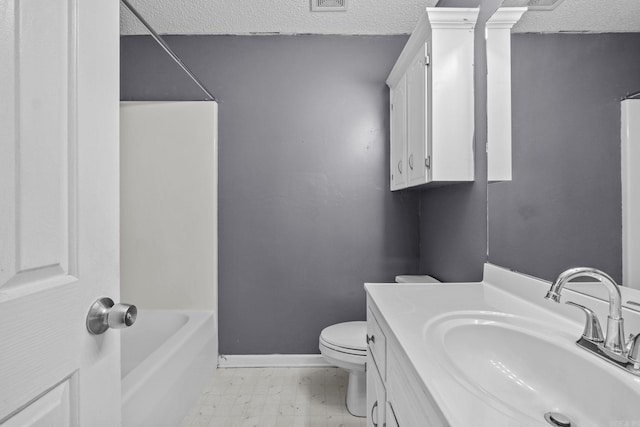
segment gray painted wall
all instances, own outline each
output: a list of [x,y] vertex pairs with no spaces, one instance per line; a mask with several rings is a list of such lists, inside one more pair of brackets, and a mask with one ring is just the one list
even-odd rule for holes
[[599,267],[621,281],[621,188],[620,165],[620,101],[626,94],[640,90],[640,34],[517,34],[512,40],[513,134],[513,182],[489,184],[489,262],[552,281],[565,268],[581,265]]
[[[418,192],[391,193],[388,188],[389,136],[388,90],[384,81],[408,38],[404,36],[172,36],[166,40],[220,100],[219,133],[219,298],[220,350],[222,354],[318,353],[317,339],[322,328],[338,322],[365,319],[365,295],[362,283],[392,281],[396,274],[418,272],[419,252]],[[201,93],[147,36],[122,37],[121,42],[121,100],[202,100]]]
[[482,280],[483,266],[486,260],[487,236],[487,186],[486,181],[487,175],[486,142],[487,134],[486,101],[487,97],[485,23],[500,5],[502,0],[442,0],[438,6],[465,7],[480,7],[475,34],[475,80],[475,182],[452,185],[421,191],[420,202],[420,271],[447,282],[474,281]]

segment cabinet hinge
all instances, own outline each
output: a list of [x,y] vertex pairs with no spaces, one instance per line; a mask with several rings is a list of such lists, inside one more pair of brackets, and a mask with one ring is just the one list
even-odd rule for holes
[[394,109],[394,105],[392,102],[390,107],[392,111]]
[[426,55],[425,58],[425,66],[429,66],[430,64],[430,55]]
[[365,371],[366,373],[367,371],[367,365],[366,361],[364,365]]
[[425,166],[426,168],[430,168],[430,167],[431,162],[430,155],[425,158]]

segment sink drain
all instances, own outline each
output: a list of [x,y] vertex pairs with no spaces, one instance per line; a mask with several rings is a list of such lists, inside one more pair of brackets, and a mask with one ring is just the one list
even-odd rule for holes
[[550,425],[554,426],[567,427],[571,427],[572,424],[570,419],[566,416],[560,413],[554,412],[548,412],[543,415],[545,419]]

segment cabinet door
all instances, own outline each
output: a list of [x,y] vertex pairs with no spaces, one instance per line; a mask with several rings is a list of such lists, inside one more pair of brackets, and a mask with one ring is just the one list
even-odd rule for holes
[[386,409],[386,415],[387,413],[386,422],[386,427],[399,427],[399,425],[395,416],[394,411],[390,402],[387,402]]
[[370,353],[368,353],[367,358],[366,388],[367,412],[367,416],[366,427],[383,427],[386,423],[385,419],[386,399],[386,392],[384,384],[373,359]]
[[407,148],[407,124],[406,73],[395,87],[391,88],[390,95],[390,135],[391,139],[390,162],[390,187],[392,191],[406,187],[408,182],[407,175],[406,156]]
[[427,43],[420,49],[412,61],[407,71],[407,134],[408,146],[407,161],[409,186],[422,184],[430,182],[429,170],[426,166],[430,161],[429,131],[428,84],[428,74],[426,69],[427,57]]
[[[388,421],[395,417],[396,425],[404,427],[422,426],[437,427],[449,426],[435,403],[425,392],[423,386],[413,370],[405,354],[401,352],[397,343],[395,343],[389,347],[387,362],[387,378],[386,387],[389,412],[387,414]],[[392,421],[389,425],[393,425]]]

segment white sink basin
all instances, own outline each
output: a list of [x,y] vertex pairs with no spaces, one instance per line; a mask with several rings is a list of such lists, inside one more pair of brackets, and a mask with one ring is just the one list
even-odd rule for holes
[[526,425],[548,425],[543,415],[550,411],[562,413],[572,421],[572,426],[632,425],[624,422],[640,423],[640,379],[609,364],[575,345],[575,340],[579,337],[546,323],[541,323],[521,316],[485,311],[459,311],[432,318],[423,329],[423,337],[431,353],[438,362],[462,388],[498,411],[527,421]]

